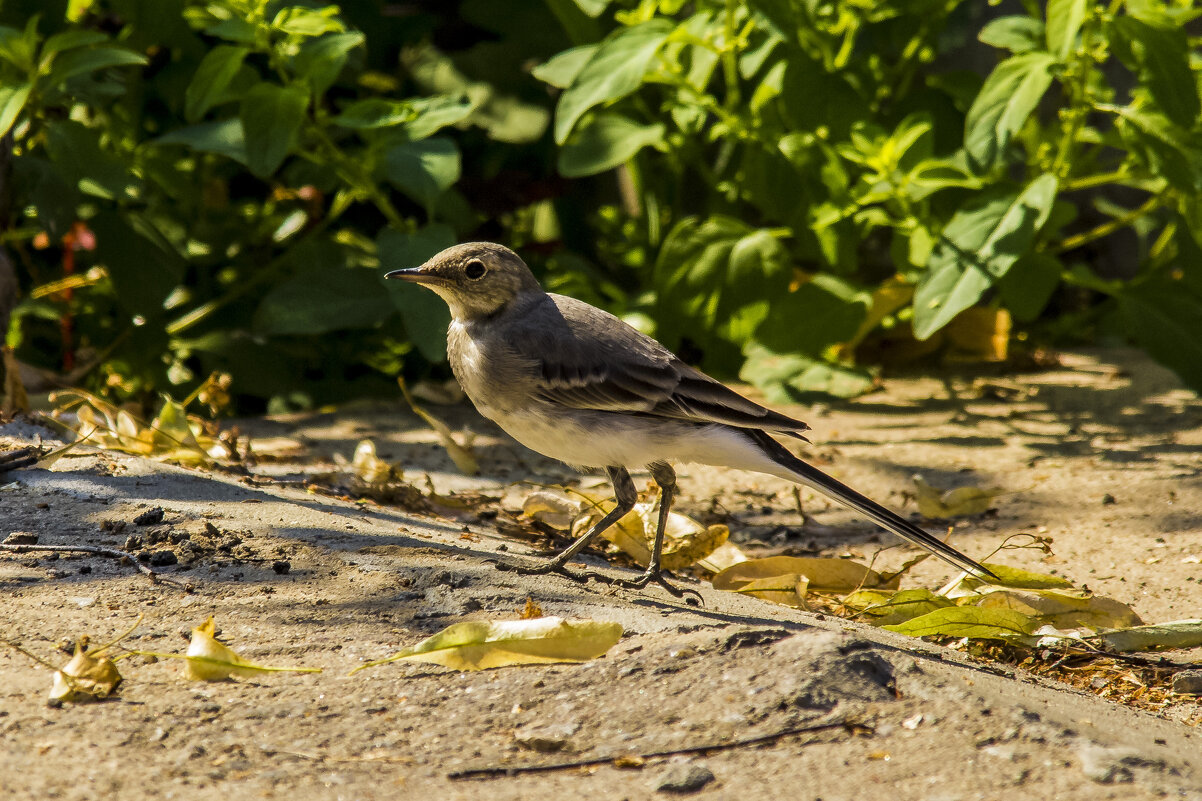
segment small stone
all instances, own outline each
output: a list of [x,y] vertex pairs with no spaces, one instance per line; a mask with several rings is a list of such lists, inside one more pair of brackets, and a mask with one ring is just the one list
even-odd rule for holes
[[123,550],[132,552],[140,549],[143,543],[141,536],[134,534],[130,534],[127,538],[123,546]]
[[1202,695],[1202,670],[1184,670],[1174,675],[1172,685],[1173,692],[1181,694],[1185,694]]
[[162,507],[155,507],[140,514],[134,518],[133,523],[138,526],[145,526],[156,525],[162,522],[165,513]]
[[153,566],[163,566],[174,565],[178,563],[177,555],[172,550],[158,550],[151,553],[149,562]]
[[285,575],[289,574],[291,567],[290,562],[286,560],[277,560],[272,562],[272,571],[278,575]]
[[654,781],[653,785],[657,791],[682,794],[696,792],[715,779],[713,774],[703,762],[689,762],[672,765]]
[[1113,495],[1109,493],[1104,493],[1102,500],[1103,505],[1112,505],[1116,503],[1116,499]]
[[540,726],[525,726],[516,730],[514,735],[515,741],[521,747],[541,753],[551,753],[563,750],[568,746],[570,739],[580,727],[580,723],[573,720]]
[[38,535],[26,532],[13,532],[4,539],[3,544],[8,545],[34,545],[38,543]]

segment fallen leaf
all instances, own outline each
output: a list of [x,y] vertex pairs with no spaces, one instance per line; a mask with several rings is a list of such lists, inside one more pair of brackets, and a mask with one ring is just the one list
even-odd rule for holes
[[915,487],[915,497],[919,511],[925,518],[940,519],[978,515],[988,510],[993,498],[1005,493],[1000,488],[986,489],[970,486],[955,488],[944,493],[929,484],[919,475],[913,475],[912,480]]
[[1187,619],[1163,623],[1146,625],[1097,634],[1089,638],[1092,642],[1100,642],[1112,649],[1119,652],[1144,651],[1156,648],[1189,648],[1202,646],[1202,619]]
[[402,472],[400,468],[378,457],[374,443],[367,438],[358,443],[350,465],[351,471],[355,479],[369,486],[378,487],[394,481],[402,481]]
[[696,565],[702,569],[715,574],[742,562],[747,562],[748,558],[739,547],[729,540],[727,540],[707,556],[697,561]]
[[271,672],[301,672],[310,673],[321,672],[321,668],[272,667],[255,664],[244,659],[228,646],[216,639],[215,634],[216,628],[215,619],[211,615],[205,622],[193,629],[189,646],[184,656],[186,660],[186,674],[188,678],[205,681],[219,681],[227,679],[232,675],[247,676]]
[[495,621],[471,621],[454,624],[434,635],[385,659],[366,663],[351,672],[395,661],[416,661],[437,664],[458,670],[477,670],[514,665],[565,662],[582,662],[601,656],[615,644],[623,633],[623,627],[617,623],[586,620],[568,620],[558,617],[542,617],[527,620]]
[[830,592],[848,592],[863,588],[897,589],[896,581],[885,583],[879,573],[857,562],[840,559],[782,556],[745,560],[716,574],[711,582],[716,589],[731,591],[741,591],[749,582],[778,577],[795,575],[807,577],[809,591]]
[[1029,590],[1001,589],[984,595],[971,603],[978,608],[1008,609],[1040,619],[1040,623],[1052,625],[1059,629],[1071,629],[1086,628],[1092,630],[1138,626],[1144,623],[1131,607],[1117,600],[1080,591],[1073,593],[1044,590]]
[[960,637],[979,639],[1008,640],[1021,639],[1031,634],[1038,626],[1038,622],[1033,618],[1008,609],[985,609],[974,607],[949,607],[936,610],[902,623],[882,627],[889,630],[915,637],[937,636]]
[[[666,521],[661,559],[661,567],[670,570],[685,568],[708,556],[729,539],[729,528],[723,525],[706,526],[682,514],[670,512]],[[643,566],[649,563],[659,515],[659,494],[651,500],[638,503],[631,511],[601,535]],[[614,505],[612,501],[606,501],[593,506],[573,522],[572,529],[573,536],[580,536]]]
[[523,500],[522,511],[528,517],[558,530],[566,531],[571,528],[573,520],[581,513],[583,502],[579,499],[573,499],[561,493],[547,490],[538,490],[531,493]]
[[1003,362],[1007,360],[1012,321],[1009,311],[1004,308],[972,307],[958,314],[945,328],[948,348],[942,359],[947,362]]
[[942,608],[953,607],[954,603],[926,588],[916,588],[892,592],[870,589],[860,590],[849,595],[842,600],[844,605],[872,618],[872,624],[880,626],[895,625],[921,616]]
[[101,654],[104,648],[91,652],[86,651],[82,645],[77,644],[72,658],[62,667],[54,672],[52,687],[48,696],[48,703],[56,706],[68,702],[81,702],[103,700],[116,691],[123,679],[113,661]]
[[808,608],[805,602],[805,596],[808,590],[808,580],[804,575],[794,574],[783,574],[749,581],[733,591],[742,594],[747,594],[767,601],[797,608]]

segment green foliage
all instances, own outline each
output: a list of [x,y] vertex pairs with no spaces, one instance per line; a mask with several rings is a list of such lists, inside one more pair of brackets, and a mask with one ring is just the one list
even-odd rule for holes
[[[414,265],[455,241],[489,237],[521,248],[550,287],[605,305],[709,370],[755,382],[773,401],[818,392],[853,396],[874,386],[882,342],[925,340],[929,352],[978,305],[1007,310],[1028,342],[1059,336],[1127,336],[1202,389],[1202,106],[1198,42],[1184,27],[1200,13],[1183,0],[1049,0],[1045,8],[986,20],[981,4],[942,0],[872,4],[718,0],[467,0],[394,18],[370,4],[291,5],[285,0],[93,0],[39,15],[32,1],[0,6],[0,133],[14,156],[0,205],[0,245],[15,253],[26,298],[7,335],[23,360],[61,370],[76,354],[90,383],[115,395],[146,397],[157,387],[184,394],[215,370],[231,372],[242,407],[280,409],[393,388],[391,372],[444,370],[446,309],[435,297],[410,286],[381,285],[383,270]],[[77,249],[75,273],[63,275],[65,247]],[[950,68],[965,63],[991,63],[976,74]]]

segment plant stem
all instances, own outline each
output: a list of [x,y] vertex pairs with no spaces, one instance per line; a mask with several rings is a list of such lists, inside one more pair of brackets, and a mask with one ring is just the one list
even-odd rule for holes
[[1090,230],[1067,238],[1050,250],[1054,253],[1061,253],[1077,248],[1106,236],[1133,223],[1154,210],[1165,201],[1165,195],[1153,195],[1142,205],[1120,216],[1101,224]]
[[729,109],[736,109],[740,103],[740,91],[738,73],[736,38],[736,15],[740,4],[735,0],[726,0],[726,4],[722,53],[724,76],[726,86],[725,107]]

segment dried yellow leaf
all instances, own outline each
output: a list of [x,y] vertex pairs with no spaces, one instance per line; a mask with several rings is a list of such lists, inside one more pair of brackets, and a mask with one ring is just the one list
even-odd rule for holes
[[52,687],[48,696],[48,703],[56,706],[66,702],[81,702],[105,699],[117,690],[122,681],[122,677],[113,661],[96,652],[92,653],[85,651],[81,645],[77,645],[73,657],[62,667],[54,672]]
[[588,620],[568,620],[558,617],[542,617],[534,619],[502,621],[473,621],[457,623],[428,638],[385,659],[367,663],[351,672],[395,661],[416,661],[437,664],[458,670],[477,670],[515,665],[563,662],[582,662],[601,656],[615,644],[624,632],[622,626],[617,623]]
[[232,675],[245,676],[271,672],[321,672],[320,668],[273,667],[260,665],[244,660],[235,651],[215,638],[216,625],[214,619],[211,615],[206,621],[192,630],[192,637],[184,657],[186,661],[186,674],[188,678],[205,681],[219,681],[227,679]]
[[1005,493],[1000,488],[986,489],[975,487],[962,487],[943,492],[927,483],[919,474],[912,477],[915,488],[915,497],[919,511],[923,516],[934,519],[970,516],[981,514],[988,510],[994,498]]

